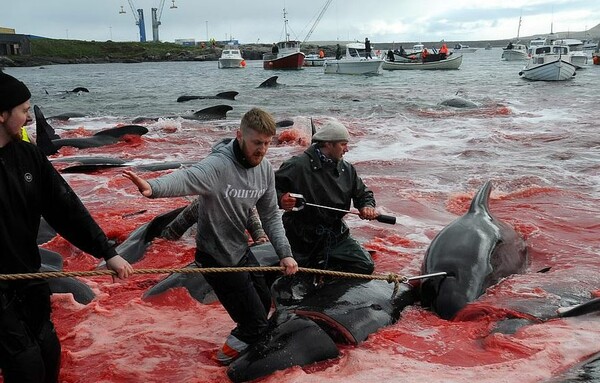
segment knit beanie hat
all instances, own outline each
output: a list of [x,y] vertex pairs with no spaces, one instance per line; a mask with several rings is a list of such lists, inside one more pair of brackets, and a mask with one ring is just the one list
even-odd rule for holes
[[15,107],[25,102],[31,98],[31,93],[24,83],[11,76],[0,71],[0,112],[9,111]]
[[340,141],[349,141],[350,137],[349,133],[347,129],[344,125],[337,121],[330,120],[325,123],[312,137],[312,141],[315,142],[319,141],[323,142]]

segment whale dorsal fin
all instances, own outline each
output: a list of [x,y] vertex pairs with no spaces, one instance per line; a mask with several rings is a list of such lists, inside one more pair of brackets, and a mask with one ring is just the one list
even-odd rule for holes
[[488,180],[480,188],[475,195],[473,199],[469,209],[469,213],[482,213],[484,212],[489,215],[489,198],[492,188],[492,182]]

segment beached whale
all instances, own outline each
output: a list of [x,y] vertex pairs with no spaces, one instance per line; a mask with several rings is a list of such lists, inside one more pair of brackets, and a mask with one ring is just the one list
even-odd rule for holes
[[62,146],[69,146],[79,148],[85,148],[98,147],[113,144],[119,142],[122,137],[126,135],[142,135],[148,132],[148,128],[137,125],[129,125],[121,126],[100,131],[89,137],[73,138],[69,138],[63,139],[58,136],[53,128],[47,121],[39,107],[35,104],[34,111],[36,122],[36,144],[41,149],[44,154],[49,155],[55,154]]
[[[209,107],[196,111],[191,114],[178,116],[174,115],[162,117],[163,118],[171,119],[182,118],[192,120],[198,120],[200,121],[225,119],[227,112],[233,109],[233,107],[226,105],[218,105]],[[132,122],[134,124],[147,121],[157,121],[160,117],[136,117]]]
[[226,92],[222,92],[217,94],[213,96],[193,96],[185,95],[178,97],[176,101],[179,102],[184,102],[192,100],[203,99],[222,99],[235,100],[235,98],[239,93],[235,91],[228,91]]
[[[394,323],[399,319],[402,310],[415,302],[413,288],[408,285],[400,285],[398,291],[394,292],[394,285],[379,280],[327,279],[316,285],[314,275],[302,274],[291,277],[280,277],[272,284],[272,292],[276,307],[275,314],[271,317],[269,328],[263,339],[252,345],[228,367],[228,375],[232,381],[237,382],[252,380],[295,365],[302,366],[319,361],[337,357],[339,352],[335,343],[358,344],[379,329]],[[193,298],[203,303],[211,303],[218,299],[201,273],[175,273],[166,277],[144,293],[143,298],[147,300],[165,293],[174,288],[184,287]],[[124,243],[129,243],[124,249],[117,248],[119,254],[132,263],[140,259],[151,240],[157,237],[178,213],[178,209],[157,217],[149,223],[135,230]],[[254,256],[261,266],[274,266],[280,263],[273,247],[269,242],[251,247]],[[192,263],[186,267],[197,268],[196,264]]]
[[479,106],[475,103],[469,100],[465,99],[461,97],[456,96],[445,100],[440,103],[440,105],[445,106],[457,108],[478,108]]
[[514,228],[494,217],[489,210],[489,197],[492,187],[491,181],[487,181],[476,193],[466,214],[452,222],[438,233],[427,249],[421,270],[423,274],[446,272],[447,277],[425,280],[420,287],[421,305],[430,308],[444,319],[451,319],[466,305],[481,296],[486,289],[509,275],[524,272],[528,265],[528,257],[526,243]]
[[228,377],[234,382],[247,382],[293,366],[304,366],[321,361],[338,357],[339,351],[332,339],[316,323],[309,319],[284,311],[276,311],[269,321],[269,328],[265,337],[254,344],[228,367],[227,372]]
[[67,113],[63,113],[56,115],[48,117],[46,118],[48,119],[64,121],[68,121],[71,118],[81,118],[86,117],[86,115],[82,113],[74,112],[65,112]]

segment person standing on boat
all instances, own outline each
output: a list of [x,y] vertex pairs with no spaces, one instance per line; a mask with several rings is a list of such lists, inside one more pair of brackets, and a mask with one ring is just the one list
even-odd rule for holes
[[365,58],[372,58],[371,53],[371,44],[369,39],[367,38],[365,38]]
[[448,49],[446,43],[443,43],[439,50],[440,58],[440,60],[443,60],[447,58],[448,54]]
[[429,53],[426,47],[423,47],[423,49],[421,55],[422,61],[425,62],[427,61],[427,57],[429,56]]
[[[124,170],[123,175],[132,181],[143,196],[150,198],[171,197],[187,195],[198,195],[200,199],[198,213],[195,262],[202,267],[247,267],[259,265],[249,248],[246,233],[246,228],[252,209],[256,206],[265,231],[273,245],[287,276],[297,272],[298,266],[292,255],[289,243],[286,237],[277,203],[274,170],[265,156],[276,130],[275,122],[269,113],[254,107],[243,116],[235,139],[211,152],[206,158],[191,167],[179,170],[162,177],[146,181],[133,172]],[[229,364],[253,343],[259,340],[267,329],[267,318],[271,305],[271,295],[263,274],[259,272],[233,272],[229,273],[204,274],[205,278],[236,325],[217,354],[217,360],[224,365]]]
[[277,55],[279,53],[279,49],[276,43],[273,43],[271,51],[273,55]]
[[313,144],[302,154],[286,160],[275,173],[275,177],[279,206],[284,209],[283,222],[295,258],[301,266],[368,274],[374,272],[374,263],[369,253],[350,234],[349,229],[342,219],[346,213],[307,206],[297,212],[293,210],[299,201],[289,193],[302,194],[307,202],[344,210],[348,210],[352,202],[362,219],[372,220],[377,218],[376,204],[373,193],[362,181],[353,165],[343,159],[343,155],[348,151],[349,132],[344,125],[337,121],[327,121],[312,137]]
[[394,62],[395,60],[394,53],[391,49],[389,50],[388,50],[387,54],[387,58],[389,62]]
[[[45,156],[34,144],[23,141],[22,128],[30,120],[30,92],[25,84],[15,78],[0,71],[0,274],[37,273],[42,265],[37,240],[41,216],[64,238],[82,250],[98,258],[104,258],[109,269],[116,271],[119,278],[126,278],[134,272],[132,266],[120,256],[110,244],[105,234],[68,184],[59,174]],[[51,294],[48,282],[44,279],[24,280],[0,281],[0,368],[5,383],[54,383],[58,381],[60,368],[61,346],[51,319]]]
[[342,52],[341,48],[339,44],[336,44],[336,60],[340,60],[342,57]]
[[323,49],[321,49],[323,48],[319,49],[319,58],[323,59],[324,57],[325,59],[325,53]]

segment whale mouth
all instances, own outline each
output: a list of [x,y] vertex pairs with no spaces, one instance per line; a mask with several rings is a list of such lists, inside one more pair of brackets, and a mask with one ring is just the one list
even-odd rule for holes
[[308,318],[312,320],[316,323],[335,341],[340,343],[355,344],[359,343],[357,340],[348,329],[328,315],[320,312],[303,310],[293,310],[294,313],[300,316]]

